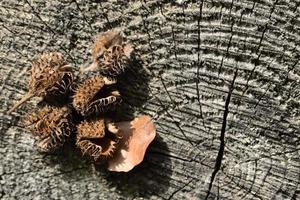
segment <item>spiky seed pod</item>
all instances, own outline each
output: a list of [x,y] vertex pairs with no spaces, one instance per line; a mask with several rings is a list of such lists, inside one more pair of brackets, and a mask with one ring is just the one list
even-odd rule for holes
[[115,76],[123,72],[128,63],[132,51],[133,51],[132,47],[124,42],[121,32],[118,30],[113,30],[102,34],[97,37],[93,45],[92,50],[93,62],[90,66],[86,68],[82,68],[81,71],[91,71],[100,70],[100,73],[104,75]]
[[66,94],[70,88],[73,83],[74,78],[71,66],[67,63],[62,54],[57,52],[47,53],[43,54],[36,60],[32,63],[32,67],[30,72],[29,89],[28,93],[16,104],[7,112],[10,113],[32,97],[37,96],[43,97],[48,96],[58,96]]
[[73,102],[74,107],[80,114],[84,116],[88,116],[93,114],[97,114],[106,112],[106,111],[114,109],[116,105],[118,105],[121,101],[121,97],[119,93],[115,88],[116,81],[107,78],[99,75],[88,79],[83,82],[75,91]]
[[101,70],[103,74],[111,76],[115,76],[123,72],[124,72],[125,68],[128,64],[128,58],[126,54],[125,56],[125,49],[123,46],[119,45],[115,45],[104,51],[103,55],[98,58],[98,65],[102,66],[101,67]]
[[98,35],[95,40],[92,46],[92,55],[94,58],[99,56],[101,54],[107,49],[108,49],[113,46],[117,45],[121,45],[123,42],[123,38],[120,30],[114,29],[115,30],[108,31],[104,33]]
[[118,132],[118,130],[115,125],[111,122],[100,118],[101,119],[95,119],[91,121],[84,121],[80,123],[77,127],[77,131],[76,144],[81,151],[83,155],[87,155],[91,157],[96,161],[102,158],[106,158],[112,156],[112,155],[116,148],[116,146],[121,137]]
[[71,111],[68,107],[57,108],[46,106],[41,109],[33,113],[25,120],[24,125],[30,127],[32,133],[37,139],[37,146],[41,151],[46,152],[52,151],[58,148],[63,145],[66,139],[71,135],[74,124],[73,125]]

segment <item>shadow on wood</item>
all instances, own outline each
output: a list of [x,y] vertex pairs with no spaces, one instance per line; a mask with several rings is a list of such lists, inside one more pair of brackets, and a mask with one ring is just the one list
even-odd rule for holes
[[[58,173],[62,174],[65,179],[69,181],[78,178],[78,174],[74,175],[74,176],[69,173],[80,168],[82,176],[88,177],[97,175],[96,180],[103,180],[104,177],[110,186],[115,186],[118,190],[122,192],[122,196],[127,197],[143,195],[161,194],[167,191],[169,187],[170,178],[172,174],[172,166],[170,158],[168,157],[169,151],[167,145],[160,136],[157,136],[150,146],[145,155],[144,161],[128,173],[107,172],[105,161],[92,165],[93,162],[88,158],[82,156],[75,144],[75,132],[70,140],[60,149],[50,154],[45,154],[44,159],[42,162],[49,167],[58,169]],[[142,61],[136,56],[134,56],[129,66],[122,75],[118,76],[118,88],[122,96],[123,101],[121,108],[110,114],[112,118],[117,121],[124,120],[131,120],[141,112],[142,112],[142,107],[149,97],[149,88],[148,83],[150,78],[142,66]],[[90,173],[90,166],[94,166],[95,174]],[[38,106],[42,106],[46,102],[40,102]]]
[[129,65],[125,70],[125,72],[117,77],[118,82],[117,83],[118,90],[119,90],[122,97],[122,103],[121,107],[117,109],[114,113],[111,114],[116,121],[122,121],[126,120],[127,121],[131,120],[138,114],[142,112],[143,113],[142,107],[149,98],[149,85],[150,77],[147,73],[143,67],[143,63],[141,59],[137,55],[133,54],[131,60],[128,65]]
[[[164,194],[168,189],[170,185],[170,178],[172,174],[172,166],[171,161],[169,157],[163,154],[151,153],[152,148],[160,149],[160,151],[168,154],[169,151],[166,143],[158,135],[146,153],[144,161],[140,165],[136,166],[133,170],[127,173],[117,173],[115,172],[105,173],[105,177],[108,182],[112,184],[111,187],[115,187],[122,192],[122,197],[140,196],[142,195],[144,198],[151,197],[152,194],[160,195]],[[101,171],[103,170],[103,166],[96,166],[96,170]]]

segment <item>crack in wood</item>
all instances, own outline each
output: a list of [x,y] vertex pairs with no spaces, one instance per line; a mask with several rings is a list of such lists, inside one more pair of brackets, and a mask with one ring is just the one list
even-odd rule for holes
[[176,60],[178,60],[177,53],[177,47],[176,43],[175,34],[174,28],[175,27],[171,26],[172,37],[173,43],[174,55]]
[[168,96],[174,106],[176,106],[177,103],[174,101],[169,92],[167,89],[166,84],[165,84],[163,79],[161,75],[159,76],[164,88],[164,89]]
[[[278,1],[279,0],[276,0],[271,9],[269,14],[268,21],[264,24],[262,32],[258,46],[256,50],[257,57],[254,61],[254,66],[250,73],[250,74],[247,79],[245,89],[243,90],[242,97],[245,94],[249,87],[249,82],[252,77],[253,73],[255,72],[256,68],[259,64],[260,57],[262,52],[260,51],[263,39],[264,39],[267,28],[268,30],[268,25],[271,20],[271,17],[273,13],[275,8]],[[239,108],[239,105],[238,106]]]
[[[201,53],[200,49],[201,43],[201,27],[200,25],[202,18],[203,0],[201,0],[200,4],[199,5],[199,16],[197,20],[197,28],[198,26],[197,35],[198,33],[197,38],[197,72],[196,77],[197,75],[196,82],[196,86],[197,100],[199,105],[199,109],[200,117],[202,120],[202,124],[206,131],[207,131],[207,127],[206,127],[204,118],[202,108],[202,104],[200,100],[200,93],[199,83],[200,75],[199,73],[200,69],[201,66],[201,69],[204,61],[201,60]],[[209,131],[210,133],[210,130]]]
[[231,33],[228,43],[226,50],[225,56],[222,56],[221,64],[220,65],[218,71],[218,77],[220,76],[222,68],[223,68],[224,58],[227,58],[229,54],[229,47],[230,49],[232,39],[234,34],[233,29],[234,23],[235,25],[235,20],[232,20],[232,22],[230,28],[230,33]]
[[[273,165],[272,163],[273,161],[274,160],[270,159],[271,163],[270,166],[267,171],[261,182],[262,182],[260,186],[259,188],[258,186],[258,190],[254,193],[254,196],[258,196],[258,194],[257,194],[261,187],[262,189],[263,187],[263,186],[267,178],[267,177],[270,173],[272,169]],[[255,162],[256,164],[257,167],[257,162]]]
[[[175,121],[173,116],[170,114],[168,110],[169,106],[166,107],[162,102],[156,95],[155,97],[158,101],[160,104],[162,108],[164,108],[165,113],[169,116],[173,123],[175,124],[182,134],[191,145],[191,146],[195,147],[194,141],[193,143],[187,136],[181,127],[179,122]],[[151,93],[152,93],[151,89],[150,92]]]
[[225,145],[225,134],[227,122],[227,118],[229,111],[229,106],[232,93],[234,89],[234,83],[238,73],[238,68],[236,68],[231,84],[229,88],[228,94],[225,103],[225,108],[223,116],[223,120],[222,125],[220,137],[220,145],[218,154],[216,160],[214,170],[212,174],[207,193],[205,200],[207,200],[210,194],[215,177],[219,170],[220,170],[224,153]]
[[[109,28],[112,29],[113,28],[111,23],[109,19],[107,14],[103,12],[103,13],[100,14],[106,19],[106,20]],[[103,6],[101,0],[97,0],[97,3],[99,3],[102,10],[103,10]]]
[[[132,192],[133,185],[129,183],[126,187],[131,194],[124,193],[119,187],[112,191],[111,182],[103,179],[107,174],[102,171],[84,175],[84,170],[62,176],[59,174],[64,168],[57,170],[51,160],[60,161],[59,157],[43,159],[40,154],[35,154],[31,146],[32,140],[24,136],[25,132],[22,127],[16,128],[17,119],[2,115],[0,122],[0,145],[4,150],[3,167],[10,175],[3,176],[1,182],[0,198],[16,198],[16,194],[25,196],[35,194],[44,199],[55,193],[54,198],[134,198],[183,199],[181,198],[202,199],[206,196],[208,187],[203,188],[203,183],[211,178],[220,149],[218,139],[223,120],[224,102],[228,96],[228,90],[235,68],[239,65],[239,75],[235,83],[229,106],[224,148],[219,171],[215,174],[209,198],[248,199],[267,199],[281,197],[295,200],[299,198],[299,147],[298,128],[295,121],[300,117],[298,112],[289,108],[300,96],[297,80],[299,63],[298,34],[299,3],[295,1],[246,1],[242,3],[236,0],[220,1],[165,1],[137,2],[113,1],[93,1],[72,0],[68,2],[55,1],[47,2],[26,0],[32,5],[28,7],[26,1],[4,0],[0,4],[0,8],[3,12],[0,18],[0,27],[3,31],[0,37],[2,47],[1,56],[2,60],[0,69],[4,76],[6,84],[2,86],[2,102],[4,108],[10,105],[9,99],[16,99],[21,90],[25,90],[24,82],[14,79],[22,76],[13,74],[26,70],[24,64],[40,51],[57,49],[64,53],[64,47],[77,61],[84,59],[90,40],[89,36],[95,34],[88,26],[104,31],[114,27],[123,27],[127,38],[133,42],[145,65],[150,67],[152,80],[149,89],[149,98],[141,108],[137,108],[136,113],[153,114],[157,125],[157,133],[166,140],[171,153],[157,145],[147,159],[145,171],[151,171],[151,177],[138,176],[150,185],[138,184],[139,189]],[[68,39],[73,34],[77,35],[76,46],[68,45]],[[66,171],[78,165],[77,160],[72,160],[72,166],[68,165]],[[15,114],[18,116],[30,110],[29,106]],[[36,192],[36,183],[41,183],[40,187],[48,189]],[[135,169],[130,175],[130,180],[140,173]],[[250,171],[246,167],[253,168],[256,161],[258,169]],[[33,181],[25,182],[28,176],[34,177]],[[139,99],[139,94],[133,91],[134,98]],[[205,162],[199,162],[205,155],[207,156]],[[20,162],[24,163],[24,169],[20,170]],[[135,107],[134,101],[129,101],[130,106]],[[116,175],[118,182],[123,175]],[[65,184],[63,188],[59,187],[62,181]],[[165,187],[159,192],[157,187]],[[236,164],[238,168],[232,173]],[[77,1],[77,7],[72,1]],[[218,78],[218,68],[221,69]],[[237,104],[241,106],[235,110]]]
[[181,187],[176,190],[169,196],[168,200],[170,200],[179,192],[189,185],[193,180],[192,178],[190,181],[189,181]]
[[95,32],[92,27],[91,24],[87,19],[84,13],[80,7],[79,2],[78,4],[77,0],[73,0],[71,1],[75,3],[77,8],[80,12],[82,15],[84,20],[90,29],[92,33]]
[[253,162],[255,163],[255,171],[253,172],[254,174],[253,173],[253,178],[251,182],[251,184],[247,191],[247,193],[243,194],[245,195],[241,197],[241,199],[245,199],[245,198],[248,194],[252,192],[253,184],[254,186],[257,175],[257,162]]
[[[43,20],[39,14],[31,4],[28,0],[25,0],[25,2],[29,5],[31,9],[34,14],[43,25],[51,32],[52,32],[53,35],[56,35],[57,34],[56,31],[55,31]],[[73,63],[77,63],[76,61],[65,47],[61,45],[59,45],[62,50],[67,54],[72,61]]]
[[[248,193],[246,194],[250,194],[257,198],[261,200],[262,200],[264,199],[256,194],[258,193],[254,193],[251,191],[249,192],[245,186],[239,184],[239,183],[232,179],[232,177],[230,177],[226,174],[224,173],[225,176],[230,179],[230,181],[236,185],[239,189],[244,191]],[[239,178],[241,178],[240,176]]]

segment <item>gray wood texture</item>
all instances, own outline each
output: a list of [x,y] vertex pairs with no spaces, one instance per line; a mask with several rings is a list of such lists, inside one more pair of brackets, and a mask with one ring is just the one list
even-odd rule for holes
[[[64,0],[60,1],[26,0],[0,0],[0,73],[0,110],[0,199],[181,199],[289,199],[293,200],[300,199],[300,161],[299,157],[300,143],[300,113],[299,109],[300,99],[300,9],[298,0],[258,0],[140,1],[94,1]],[[77,68],[91,61],[90,46],[95,35],[113,28],[122,28],[128,40],[134,45],[137,59],[132,65],[137,67],[124,77],[123,92],[126,97],[126,103],[135,114],[150,114],[155,120],[158,136],[147,152],[144,162],[128,174],[109,173],[103,165],[97,166],[74,151],[71,143],[55,154],[41,154],[34,148],[34,140],[20,122],[21,117],[34,108],[39,99],[37,97],[9,116],[4,113],[27,91],[27,81],[26,74],[34,57],[44,52],[58,51],[64,54],[72,65]]]

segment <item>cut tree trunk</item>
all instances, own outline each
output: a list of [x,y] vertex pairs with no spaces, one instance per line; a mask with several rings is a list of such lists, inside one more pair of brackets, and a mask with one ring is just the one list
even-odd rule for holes
[[[0,198],[8,199],[177,199],[300,199],[300,132],[300,45],[300,4],[298,0],[252,0],[146,1],[87,1],[0,0],[0,34],[1,40],[0,63],[1,79],[0,100],[1,108],[0,129]],[[128,174],[108,172],[103,165],[95,165],[75,151],[73,143],[67,144],[59,153],[49,154],[40,154],[34,146],[34,140],[21,122],[22,117],[36,106],[39,99],[35,98],[10,115],[4,114],[27,90],[27,73],[34,58],[43,52],[56,51],[62,52],[76,69],[91,62],[90,46],[96,34],[114,28],[121,28],[127,40],[131,42],[135,49],[136,59],[120,83],[125,103],[134,115],[148,114],[153,117],[157,127],[158,136],[148,150],[144,162]]]

